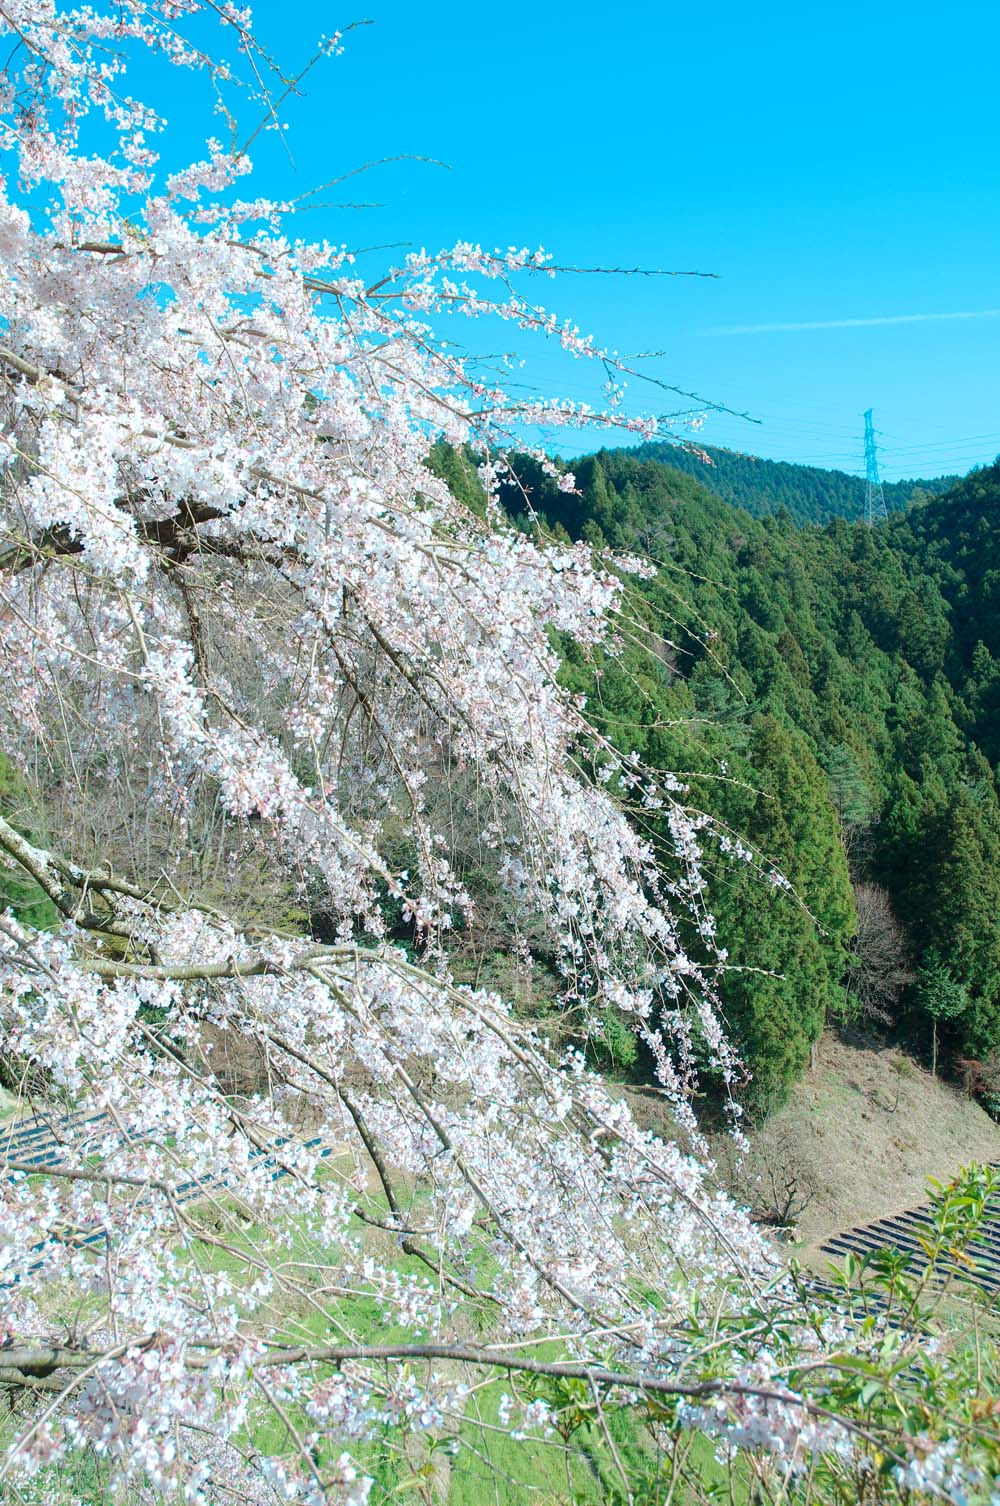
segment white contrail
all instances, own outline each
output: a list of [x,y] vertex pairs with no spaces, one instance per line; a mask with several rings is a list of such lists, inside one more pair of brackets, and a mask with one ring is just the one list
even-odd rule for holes
[[863,318],[852,318],[823,321],[797,322],[713,327],[697,332],[705,336],[723,336],[812,331],[957,320],[970,320],[1000,318],[1000,308],[984,310],[891,315]]

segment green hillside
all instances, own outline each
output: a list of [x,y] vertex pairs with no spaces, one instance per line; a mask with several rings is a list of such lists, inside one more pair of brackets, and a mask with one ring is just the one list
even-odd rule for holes
[[[838,516],[850,520],[864,518],[865,483],[860,477],[840,471],[765,459],[733,450],[705,446],[693,451],[674,444],[659,442],[641,446],[631,452],[639,459],[659,461],[696,478],[725,501],[759,517],[785,510],[794,522],[823,524]],[[903,511],[921,501],[945,491],[957,481],[956,475],[927,480],[905,480],[883,484],[886,506],[890,512]]]
[[[596,544],[641,552],[659,565],[656,577],[630,587],[632,620],[619,657],[591,660],[568,650],[564,675],[614,742],[656,767],[686,771],[693,802],[754,845],[759,858],[747,867],[726,859],[709,843],[708,896],[733,966],[720,985],[727,1018],[754,1074],[743,1090],[749,1105],[764,1110],[783,1099],[826,1021],[887,1024],[928,1059],[938,1037],[943,1062],[974,1057],[988,1081],[1000,1056],[1000,642],[1000,548],[997,541],[1000,468],[976,471],[941,497],[873,529],[837,518],[822,528],[735,510],[686,473],[630,452],[605,452],[574,464],[579,495],[562,493],[531,459],[518,464],[519,480],[541,525]],[[505,501],[521,527],[532,527],[519,486],[510,486]],[[759,879],[773,863],[794,888],[794,896]]]

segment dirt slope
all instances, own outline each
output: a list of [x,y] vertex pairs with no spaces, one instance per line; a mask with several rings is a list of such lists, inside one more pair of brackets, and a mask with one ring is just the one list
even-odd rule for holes
[[950,1085],[935,1078],[895,1047],[853,1047],[831,1035],[818,1044],[815,1067],[797,1084],[790,1102],[758,1133],[755,1146],[758,1161],[777,1159],[790,1166],[812,1194],[807,1207],[795,1218],[799,1250],[804,1254],[837,1230],[910,1207],[924,1201],[927,1177],[945,1180],[970,1161],[1000,1161],[1000,1129],[980,1107]]

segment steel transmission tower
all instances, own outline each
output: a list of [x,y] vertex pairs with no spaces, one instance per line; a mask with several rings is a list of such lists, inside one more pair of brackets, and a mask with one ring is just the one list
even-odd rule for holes
[[865,428],[866,495],[865,504],[865,523],[870,526],[881,520],[887,520],[888,515],[879,473],[877,451],[873,421],[873,409],[864,412]]

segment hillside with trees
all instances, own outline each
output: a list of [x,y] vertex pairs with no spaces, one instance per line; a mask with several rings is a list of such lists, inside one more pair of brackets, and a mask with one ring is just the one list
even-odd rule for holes
[[[861,477],[838,470],[766,459],[752,454],[713,446],[690,446],[658,441],[640,445],[632,452],[642,459],[656,460],[694,477],[721,498],[757,517],[784,512],[796,523],[825,523],[839,516],[849,520],[864,518],[866,484]],[[955,475],[919,480],[903,480],[884,483],[885,502],[889,512],[903,511],[945,491],[959,479]]]
[[[590,714],[608,737],[659,768],[684,769],[697,805],[755,849],[741,872],[722,860],[708,869],[709,903],[736,970],[721,977],[724,1011],[754,1076],[745,1093],[757,1108],[773,1107],[803,1066],[825,1020],[895,1028],[918,1050],[992,1083],[1000,1060],[1000,809],[996,766],[1000,745],[1000,555],[996,526],[1000,469],[977,470],[944,495],[872,529],[837,518],[825,527],[794,527],[787,518],[751,519],[678,470],[626,452],[604,452],[574,465],[578,494],[566,494],[527,459],[506,494],[512,515],[531,528],[525,507],[557,535],[638,553],[658,564],[655,576],[630,587],[631,619],[621,654],[610,659],[567,650],[566,683],[587,697]],[[759,885],[756,872],[773,867],[791,887]],[[644,650],[658,632],[665,642],[651,664]]]

